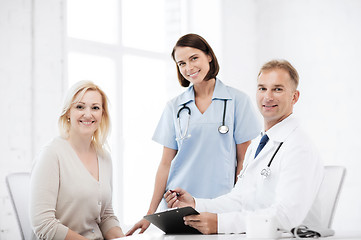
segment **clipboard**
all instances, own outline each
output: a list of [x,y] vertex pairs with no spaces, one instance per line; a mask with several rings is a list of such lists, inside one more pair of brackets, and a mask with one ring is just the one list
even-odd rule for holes
[[174,208],[170,209],[160,212],[144,216],[144,218],[156,226],[167,234],[202,234],[198,230],[192,227],[185,225],[183,218],[184,216],[193,215],[197,215],[199,214],[194,208],[190,207],[184,207],[182,208]]

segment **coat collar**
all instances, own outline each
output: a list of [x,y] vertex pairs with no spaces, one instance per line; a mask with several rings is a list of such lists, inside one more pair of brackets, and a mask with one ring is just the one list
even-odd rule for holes
[[261,137],[265,134],[269,137],[269,141],[265,146],[263,150],[259,153],[255,159],[258,159],[262,157],[268,150],[272,148],[276,145],[278,145],[282,142],[284,142],[287,138],[294,130],[298,128],[299,124],[297,120],[291,115],[282,121],[273,126],[273,127],[266,132],[261,132],[260,136],[256,138],[256,140],[253,144],[253,146],[251,150],[251,155],[255,156],[254,155],[260,141]]
[[[267,135],[268,135],[269,139],[275,142],[284,142],[289,135],[299,126],[299,122],[291,114],[290,116],[273,126],[273,127],[266,132]],[[266,133],[264,132],[262,132],[261,134],[262,136]]]

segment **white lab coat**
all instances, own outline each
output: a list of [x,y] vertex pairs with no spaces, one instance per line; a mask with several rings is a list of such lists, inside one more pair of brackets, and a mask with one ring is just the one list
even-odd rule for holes
[[[218,214],[218,233],[241,233],[246,231],[246,218],[247,214],[253,212],[275,216],[279,223],[281,228],[288,231],[304,222],[313,226],[317,226],[320,222],[319,203],[316,197],[323,178],[323,164],[315,148],[304,132],[300,128],[297,120],[290,116],[267,131],[269,141],[256,158],[254,158],[255,152],[259,143],[261,136],[255,139],[247,150],[243,169],[238,177],[237,183],[231,192],[227,194],[214,199],[196,199],[196,209],[200,212],[210,212]],[[259,173],[265,168],[269,162],[280,143],[284,142],[275,157],[271,165],[271,175],[265,178]]]

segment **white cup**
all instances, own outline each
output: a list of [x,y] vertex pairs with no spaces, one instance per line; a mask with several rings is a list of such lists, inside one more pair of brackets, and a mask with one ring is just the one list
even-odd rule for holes
[[247,215],[246,222],[246,234],[247,238],[254,239],[277,239],[280,237],[280,233],[278,230],[278,223],[277,219],[273,216],[265,215],[263,214],[251,213]]

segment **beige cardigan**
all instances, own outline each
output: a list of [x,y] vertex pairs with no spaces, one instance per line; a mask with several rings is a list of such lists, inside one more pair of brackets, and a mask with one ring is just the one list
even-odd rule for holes
[[108,154],[103,157],[98,154],[99,172],[99,182],[89,173],[69,143],[61,137],[57,137],[44,147],[37,158],[31,175],[30,218],[33,230],[38,238],[43,239],[64,239],[67,233],[69,228],[74,231],[89,239],[103,239],[103,235],[111,228],[119,225],[118,219],[115,217],[112,206],[112,168],[111,159]]

